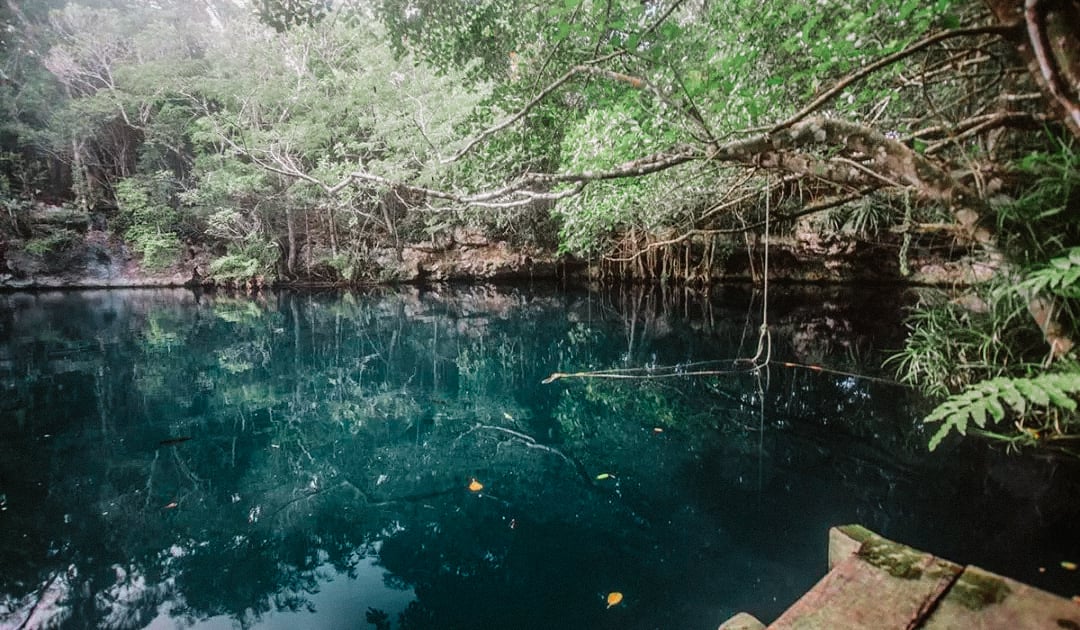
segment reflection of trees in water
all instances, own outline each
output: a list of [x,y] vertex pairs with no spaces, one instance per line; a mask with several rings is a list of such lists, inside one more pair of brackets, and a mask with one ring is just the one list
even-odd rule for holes
[[[255,299],[166,291],[4,296],[0,382],[11,394],[0,405],[23,422],[0,439],[0,471],[10,508],[0,521],[0,538],[27,542],[0,547],[3,623],[17,622],[42,595],[41,585],[63,574],[70,624],[139,628],[166,607],[170,615],[189,622],[223,614],[249,625],[271,610],[307,610],[328,567],[345,574],[376,553],[396,586],[413,589],[418,599],[398,616],[373,609],[369,622],[409,628],[509,626],[526,614],[539,627],[605,624],[623,611],[604,611],[598,598],[615,583],[635,595],[634,620],[655,625],[681,625],[691,613],[671,602],[723,600],[741,578],[707,576],[708,563],[754,563],[723,534],[748,527],[714,510],[718,490],[746,497],[791,474],[798,444],[815,445],[833,430],[899,453],[915,444],[898,405],[862,381],[774,367],[761,389],[753,377],[538,384],[552,371],[703,361],[754,352],[760,298],[730,290],[708,299],[693,293],[640,290],[605,295],[537,293],[475,289],[331,295],[282,293]],[[864,307],[840,292],[822,309],[802,293],[770,304],[776,355],[799,361],[841,360],[848,369],[868,369],[881,319],[866,328],[848,315]],[[880,466],[881,452],[866,452],[867,467]],[[481,494],[465,489],[472,477],[484,481]],[[701,550],[661,541],[699,540]],[[697,577],[696,596],[678,591]],[[782,576],[790,566],[756,567]]]

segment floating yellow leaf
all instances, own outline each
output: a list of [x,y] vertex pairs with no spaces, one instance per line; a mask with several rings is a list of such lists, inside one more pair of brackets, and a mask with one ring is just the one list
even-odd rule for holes
[[475,478],[471,480],[469,486],[468,484],[468,489],[473,492],[479,492],[484,488],[483,484],[478,481]]
[[609,479],[613,476],[612,475],[608,473],[601,473],[596,476],[596,480],[605,480]]
[[1059,565],[1066,570],[1073,571],[1077,570],[1078,566],[1075,562],[1067,561],[1062,561]]
[[610,592],[607,596],[606,600],[607,602],[607,608],[613,607],[619,604],[623,601],[623,594],[620,592]]

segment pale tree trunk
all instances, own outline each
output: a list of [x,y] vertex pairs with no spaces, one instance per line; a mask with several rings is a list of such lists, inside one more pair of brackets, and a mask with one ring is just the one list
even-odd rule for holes
[[327,206],[327,219],[332,256],[336,257],[338,253],[338,244],[336,230],[335,212],[332,206]]
[[91,185],[89,173],[83,164],[82,155],[83,143],[73,137],[71,145],[72,147],[72,191],[75,197],[75,203],[76,207],[86,210],[90,210],[90,189]]
[[396,258],[399,262],[403,260],[403,250],[393,217],[392,217],[388,201],[385,197],[380,201],[379,205],[386,228],[391,235],[394,241],[394,249]]
[[287,235],[288,239],[286,257],[286,273],[291,278],[295,278],[295,262],[297,254],[297,241],[296,237],[293,211],[289,206],[286,209]]

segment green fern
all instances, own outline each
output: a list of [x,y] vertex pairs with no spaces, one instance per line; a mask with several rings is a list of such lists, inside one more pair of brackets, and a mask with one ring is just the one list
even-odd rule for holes
[[1063,256],[1051,259],[1045,267],[1031,272],[1021,284],[1023,288],[1035,294],[1044,292],[1068,298],[1080,298],[1080,247],[1073,247]]
[[954,430],[965,436],[971,421],[980,429],[986,428],[988,419],[998,423],[1006,417],[1006,406],[1020,416],[1029,412],[1031,406],[1047,408],[1054,407],[1071,412],[1077,410],[1077,402],[1071,397],[1080,394],[1080,372],[1067,372],[1040,375],[1032,378],[1018,378],[1000,377],[987,380],[971,385],[961,393],[951,396],[937,407],[924,419],[925,423],[942,422],[941,426],[928,443],[930,450],[934,450],[949,432]]

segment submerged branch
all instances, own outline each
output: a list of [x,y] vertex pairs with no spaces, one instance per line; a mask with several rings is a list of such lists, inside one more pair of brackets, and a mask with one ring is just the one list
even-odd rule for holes
[[55,571],[50,579],[38,590],[34,605],[27,616],[17,628],[18,630],[39,627],[37,624],[32,624],[39,611],[44,607],[56,604],[56,598],[46,597],[57,581],[62,575],[66,575],[64,571]]
[[484,430],[500,432],[507,434],[522,441],[526,447],[533,448],[556,455],[577,468],[578,463],[556,448],[540,443],[533,437],[521,432],[499,426],[478,424],[468,431],[477,430]]

